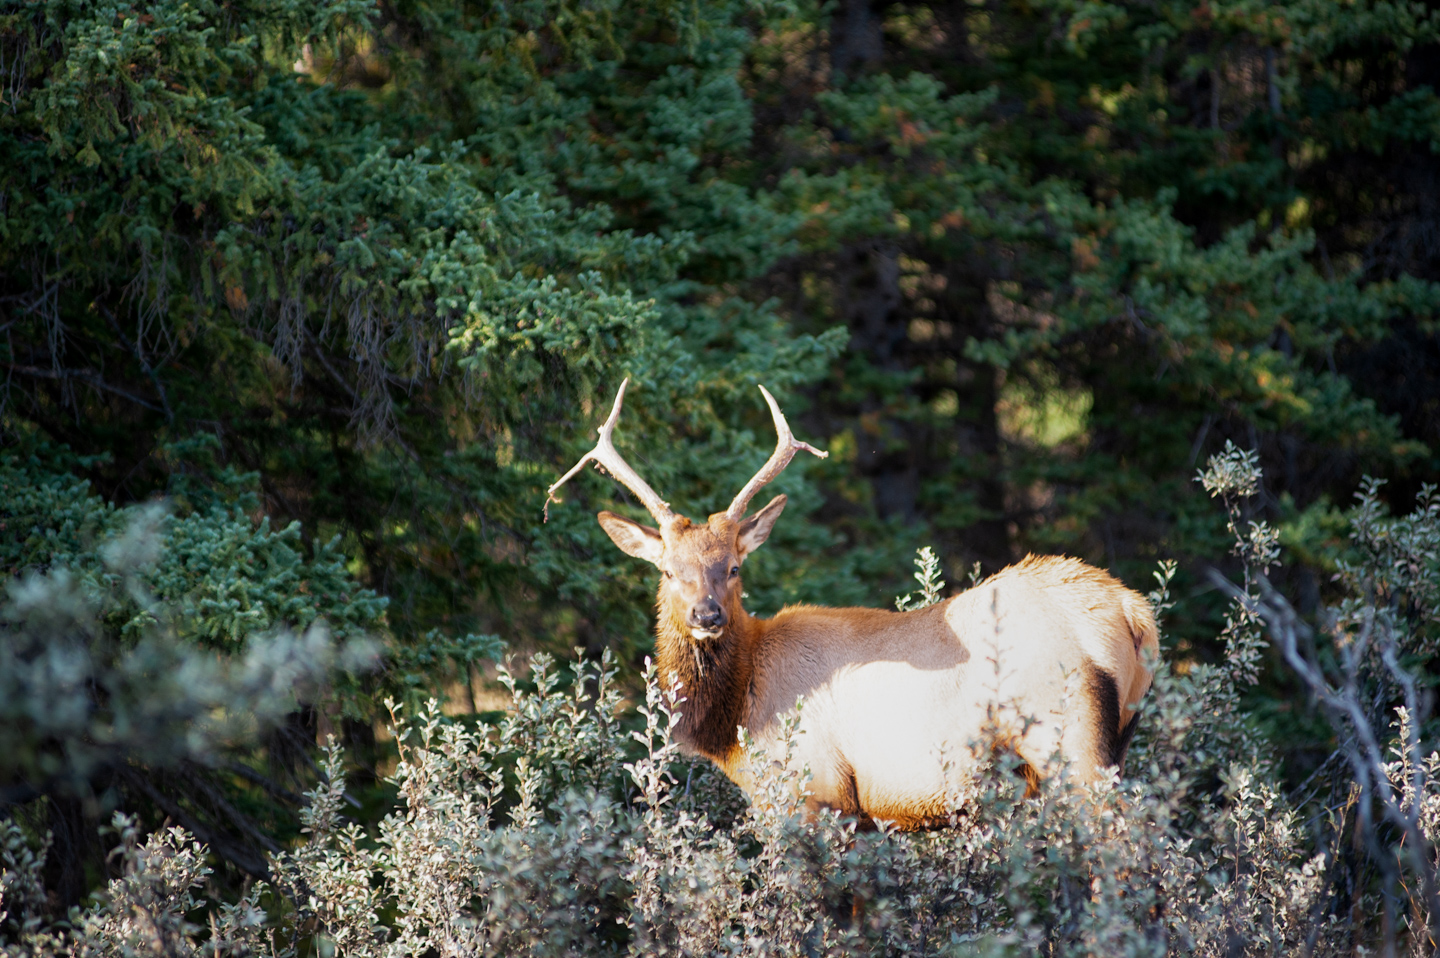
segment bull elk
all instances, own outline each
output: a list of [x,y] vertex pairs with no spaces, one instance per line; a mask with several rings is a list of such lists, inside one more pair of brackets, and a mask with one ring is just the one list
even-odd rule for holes
[[828,454],[796,440],[772,394],[760,387],[779,433],[775,452],[727,507],[700,525],[673,511],[616,451],[613,438],[629,380],[621,384],[596,446],[548,490],[549,496],[592,460],[634,493],[658,523],[657,530],[604,510],[597,520],[621,551],[659,567],[656,656],[663,683],[682,682],[680,744],[711,759],[748,794],[753,784],[736,730],[743,726],[757,745],[778,755],[781,718],[803,697],[796,758],[812,769],[810,804],[914,829],[938,822],[947,814],[945,761],[962,766],[975,760],[969,747],[999,715],[1014,715],[1008,743],[1037,777],[1057,751],[1078,781],[1094,782],[1122,763],[1138,718],[1135,707],[1152,682],[1144,657],[1159,648],[1149,602],[1105,572],[1072,558],[1031,556],[961,594],[914,612],[790,605],[768,620],[752,616],[742,607],[741,565],[767,539],[787,502],[782,494],[747,518],[749,500],[803,450],[824,458]]

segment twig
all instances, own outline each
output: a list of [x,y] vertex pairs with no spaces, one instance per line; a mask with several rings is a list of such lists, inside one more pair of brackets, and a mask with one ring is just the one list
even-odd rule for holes
[[145,374],[150,378],[158,393],[167,422],[173,422],[174,417],[165,388],[157,373],[144,357],[141,349],[127,336],[116,318],[108,308],[102,305],[98,305],[99,310],[123,344],[136,358]]
[[85,382],[95,387],[121,396],[149,410],[164,413],[164,410],[128,391],[112,385],[108,383],[94,371],[81,369],[48,369],[9,362],[5,362],[5,366],[12,371],[31,376],[61,381],[74,380]]
[[141,792],[167,815],[222,857],[255,878],[268,881],[271,876],[267,865],[244,848],[206,826],[161,792],[138,770],[128,767],[120,767],[118,774],[127,784]]

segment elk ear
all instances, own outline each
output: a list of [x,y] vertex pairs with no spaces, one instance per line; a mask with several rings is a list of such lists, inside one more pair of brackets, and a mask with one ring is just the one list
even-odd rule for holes
[[609,511],[601,511],[597,517],[600,524],[618,548],[630,556],[643,559],[659,566],[664,552],[663,538],[657,530],[647,527]]
[[737,534],[737,552],[742,560],[766,541],[788,501],[784,494],[777,496],[756,514],[742,521]]

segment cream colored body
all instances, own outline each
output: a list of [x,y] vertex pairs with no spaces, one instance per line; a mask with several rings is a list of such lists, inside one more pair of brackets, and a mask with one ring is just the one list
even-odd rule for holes
[[[783,755],[779,719],[802,698],[796,759],[811,769],[814,803],[915,826],[944,813],[946,760],[954,773],[974,764],[973,749],[987,723],[1041,776],[1058,751],[1080,781],[1096,781],[1113,761],[1107,745],[1122,736],[1152,678],[1141,658],[1158,647],[1147,601],[1102,572],[1071,558],[1028,559],[966,592],[924,610],[902,613],[863,609],[788,608],[766,623],[752,650],[753,672],[742,723],[755,741],[777,758]],[[1107,736],[1105,709],[1096,702],[1087,664],[1109,674],[1117,689],[1120,707]],[[752,785],[747,759],[736,752],[721,764],[744,789]]]

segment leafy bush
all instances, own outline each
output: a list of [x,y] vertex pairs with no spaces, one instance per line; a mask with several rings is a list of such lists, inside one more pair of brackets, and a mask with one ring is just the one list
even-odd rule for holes
[[260,735],[283,725],[302,708],[331,697],[336,685],[373,666],[379,647],[370,635],[382,628],[386,600],[355,582],[335,541],[303,547],[298,523],[277,531],[245,514],[245,495],[179,513],[159,502],[118,509],[92,493],[85,482],[39,460],[0,457],[0,564],[8,576],[0,606],[0,801],[17,815],[68,837],[59,859],[62,900],[77,900],[91,880],[82,871],[104,855],[92,854],[94,826],[116,804],[148,808],[202,836],[223,857],[251,875],[265,873],[264,851],[280,849],[224,779],[237,775],[279,788],[240,759]]
[[[341,748],[331,742],[322,784],[308,794],[304,843],[270,858],[271,875],[231,905],[203,900],[204,849],[177,828],[142,836],[124,815],[114,819],[122,872],[90,906],[61,923],[44,922],[40,869],[45,853],[9,824],[3,842],[6,954],[300,955],[723,954],[1209,955],[1358,954],[1376,943],[1426,954],[1440,921],[1433,904],[1440,823],[1440,753],[1423,751],[1416,661],[1433,643],[1440,511],[1431,492],[1412,516],[1390,518],[1367,486],[1351,519],[1355,559],[1344,564],[1345,597],[1325,611],[1313,632],[1268,585],[1261,570],[1273,559],[1271,530],[1239,515],[1259,476],[1253,455],[1228,447],[1202,476],[1208,490],[1225,498],[1246,578],[1233,594],[1226,661],[1213,666],[1160,663],[1125,777],[1083,788],[1059,772],[1032,798],[1003,750],[978,773],[951,780],[951,827],[929,832],[857,831],[854,821],[802,813],[807,772],[754,753],[760,784],[748,806],[712,766],[682,758],[671,734],[685,701],[661,690],[652,668],[637,730],[626,732],[612,667],[578,661],[566,683],[549,657],[537,654],[528,686],[502,670],[512,704],[494,729],[447,721],[434,701],[411,716],[391,703],[400,759],[391,777],[400,802],[374,831],[342,818],[346,778]],[[1238,708],[1262,650],[1262,620],[1331,716],[1338,740],[1327,787],[1288,795],[1281,789],[1272,752]],[[923,554],[917,578],[932,601],[936,570]],[[1171,566],[1152,598],[1164,610]]]

